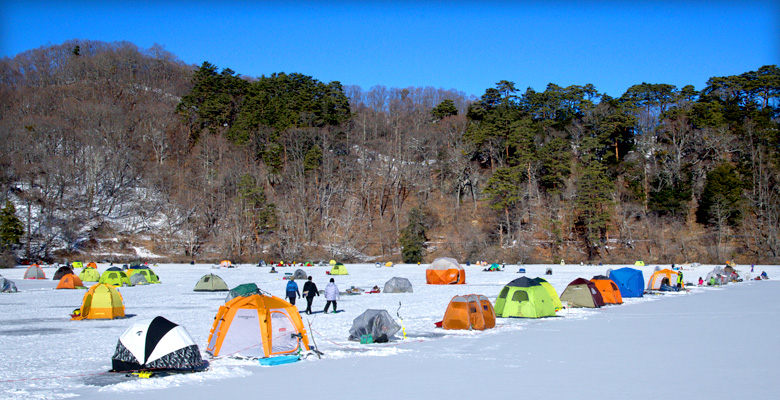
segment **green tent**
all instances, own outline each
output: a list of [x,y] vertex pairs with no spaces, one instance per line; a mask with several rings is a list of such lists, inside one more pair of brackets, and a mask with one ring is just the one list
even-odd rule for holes
[[244,297],[249,296],[255,294],[260,294],[260,291],[256,284],[252,283],[246,283],[238,286],[230,290],[227,296],[225,301],[226,303],[234,298],[239,297]]
[[127,273],[129,278],[130,277],[135,274],[142,274],[146,279],[150,283],[161,283],[158,276],[154,272],[152,269],[145,266],[135,266],[134,268],[128,269]]
[[347,275],[348,273],[346,267],[341,263],[336,263],[333,267],[330,272],[331,275]]
[[116,287],[127,286],[133,286],[125,272],[120,269],[116,267],[111,267],[102,273],[100,277],[99,283],[104,284],[108,284],[112,285]]
[[101,276],[98,270],[94,268],[83,268],[79,275],[78,275],[82,282],[98,282]]
[[552,300],[556,312],[562,309],[562,303],[557,293],[557,292],[551,284],[543,278],[538,277],[533,279],[535,281],[539,283],[548,293]]
[[207,274],[202,277],[197,283],[193,291],[228,291],[229,289],[223,279],[217,275],[211,274]]
[[500,265],[496,263],[492,263],[487,269],[484,270],[489,271],[501,271]]
[[555,316],[555,307],[552,299],[547,291],[540,283],[526,277],[521,277],[510,282],[502,289],[495,303],[495,312],[498,317],[513,317],[536,318],[551,316]]

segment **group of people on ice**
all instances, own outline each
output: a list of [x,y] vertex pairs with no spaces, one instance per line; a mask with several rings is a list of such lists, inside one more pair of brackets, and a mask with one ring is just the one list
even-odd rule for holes
[[[292,305],[295,305],[296,297],[298,298],[305,297],[307,302],[306,314],[312,314],[311,308],[315,296],[320,296],[319,291],[311,276],[309,276],[303,287],[303,295],[299,291],[298,285],[293,278],[290,278],[286,286],[286,297]],[[335,279],[331,278],[324,292],[326,303],[323,313],[327,313],[332,303],[334,314],[337,310],[337,301],[339,298],[339,290],[335,283]]]

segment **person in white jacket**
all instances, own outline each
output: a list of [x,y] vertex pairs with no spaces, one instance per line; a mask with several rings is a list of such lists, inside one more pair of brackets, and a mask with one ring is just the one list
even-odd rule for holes
[[337,286],[336,286],[334,278],[331,278],[328,284],[325,289],[325,298],[327,302],[325,306],[324,313],[327,313],[330,305],[333,304],[333,312],[335,313],[337,309],[337,301],[339,298],[339,291]]

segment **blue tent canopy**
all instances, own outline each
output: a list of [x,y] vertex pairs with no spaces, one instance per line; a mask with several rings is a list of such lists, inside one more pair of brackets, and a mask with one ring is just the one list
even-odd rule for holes
[[616,283],[621,293],[621,296],[625,298],[630,297],[642,297],[644,290],[644,279],[642,271],[635,269],[626,267],[611,271],[608,277]]

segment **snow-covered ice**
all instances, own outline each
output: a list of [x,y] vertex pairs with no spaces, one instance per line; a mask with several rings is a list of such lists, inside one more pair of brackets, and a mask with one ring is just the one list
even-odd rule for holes
[[[445,331],[436,327],[453,295],[482,293],[494,301],[503,285],[520,276],[517,265],[500,272],[482,272],[482,267],[466,266],[467,285],[425,285],[425,266],[399,265],[378,268],[371,264],[348,264],[349,275],[334,277],[342,292],[353,285],[367,290],[395,276],[410,278],[414,293],[343,295],[337,306],[344,313],[301,315],[314,329],[310,334],[324,354],[321,360],[314,357],[292,364],[264,368],[253,361],[224,358],[215,359],[207,372],[158,378],[129,380],[107,372],[119,336],[135,321],[161,315],[185,327],[203,352],[217,308],[224,302],[225,293],[198,293],[191,290],[202,275],[216,272],[231,287],[250,282],[282,298],[286,282],[281,277],[297,268],[277,268],[280,274],[268,274],[269,268],[244,265],[231,269],[211,269],[210,265],[165,264],[154,267],[163,284],[121,288],[129,318],[107,321],[70,321],[69,313],[80,305],[84,290],[53,290],[57,282],[23,280],[24,268],[0,270],[0,274],[16,282],[21,293],[0,295],[0,399],[110,398],[135,400],[141,392],[147,399],[190,398],[222,398],[228,396],[315,396],[326,399],[360,395],[375,398],[424,397],[464,399],[510,395],[555,398],[655,398],[671,396],[714,399],[739,397],[778,398],[779,355],[780,304],[773,299],[780,288],[778,280],[736,283],[720,288],[692,287],[689,293],[652,295],[596,310],[574,309],[560,311],[555,319],[498,319],[496,329],[485,331]],[[368,308],[385,309],[402,317],[408,336],[385,344],[362,345],[346,340],[353,319]],[[524,265],[528,277],[545,277],[559,293],[576,277],[588,278],[622,266]],[[328,280],[327,267],[302,267],[323,290]],[[684,270],[686,281],[695,281],[713,268],[710,264]],[[772,279],[780,276],[780,266],[756,266],[753,276],[765,270]],[[647,281],[655,264],[641,267]],[[315,309],[325,307],[322,295],[314,300]],[[553,276],[544,276],[546,268],[553,267]],[[56,268],[45,268],[48,279]],[[737,270],[748,272],[750,267],[738,266]],[[298,308],[305,309],[305,301],[299,300]],[[102,272],[108,265],[97,264]]]

